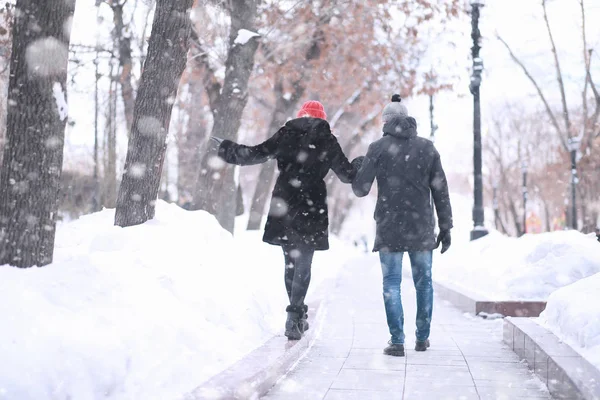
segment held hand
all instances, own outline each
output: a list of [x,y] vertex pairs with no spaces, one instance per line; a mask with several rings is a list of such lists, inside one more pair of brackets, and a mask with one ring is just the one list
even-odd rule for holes
[[443,254],[450,248],[451,244],[451,235],[449,230],[441,230],[437,237],[436,248],[438,248],[441,242],[442,245],[441,254]]
[[351,164],[355,170],[356,171],[357,171],[361,168],[365,158],[364,156],[359,156],[357,157],[351,161]]

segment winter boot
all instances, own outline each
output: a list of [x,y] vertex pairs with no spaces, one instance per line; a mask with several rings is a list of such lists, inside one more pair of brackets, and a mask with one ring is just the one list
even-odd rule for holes
[[301,332],[303,333],[307,331],[309,328],[309,324],[307,320],[307,315],[308,307],[309,306],[305,305],[303,307],[303,313],[300,319],[299,327]]
[[427,350],[430,346],[430,343],[429,339],[426,339],[426,340],[422,342],[420,341],[416,341],[415,350],[416,351],[422,352]]
[[401,357],[405,356],[405,352],[404,345],[402,344],[394,344],[390,342],[388,342],[389,346],[384,349],[383,352],[386,355]]
[[302,332],[300,328],[300,320],[303,313],[303,309],[293,306],[289,306],[286,308],[287,314],[287,318],[285,328],[285,336],[290,340],[300,340],[302,336]]

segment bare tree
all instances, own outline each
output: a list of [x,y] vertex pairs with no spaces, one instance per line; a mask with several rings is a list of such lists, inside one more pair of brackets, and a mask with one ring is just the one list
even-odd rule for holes
[[115,73],[115,63],[111,60],[109,77],[110,79],[108,97],[108,106],[105,117],[105,145],[104,152],[105,156],[103,198],[102,204],[108,208],[113,208],[116,206],[117,192],[117,133],[118,129],[117,118],[117,96],[118,86],[117,77]]
[[[254,57],[258,44],[255,22],[257,10],[257,0],[240,0],[227,2],[231,23],[227,60],[225,64],[225,76],[222,86],[213,74],[207,76],[208,85],[206,87],[214,120],[211,136],[220,137],[226,139],[236,140],[241,122],[242,114],[248,99],[248,82],[254,66]],[[229,231],[233,232],[236,207],[236,194],[237,186],[234,182],[234,167],[225,165],[217,159],[217,146],[211,141],[204,155],[200,168],[200,172],[194,196],[194,208],[207,210],[215,215],[222,226]]]
[[[306,93],[317,97],[330,109],[339,110],[331,115],[331,124],[335,125],[338,119],[354,108],[366,113],[370,112],[368,104],[381,101],[381,93],[391,93],[399,91],[405,96],[413,92],[417,85],[415,81],[417,61],[422,54],[419,33],[425,26],[428,18],[454,12],[456,5],[447,3],[448,9],[443,10],[435,6],[435,1],[423,1],[417,8],[410,2],[394,2],[373,0],[368,2],[356,1],[321,3],[318,9],[312,4],[297,6],[293,18],[286,15],[287,11],[275,14],[277,18],[271,22],[283,43],[273,43],[264,39],[260,47],[265,60],[260,66],[267,69],[270,63],[276,67],[268,74],[276,76],[272,85],[275,99],[269,133],[273,133],[290,117]],[[276,176],[274,162],[266,162],[261,167],[252,201],[248,229],[260,229],[270,191]],[[386,24],[390,17],[389,10],[394,7],[415,18],[416,25],[407,24],[398,30],[389,29]],[[302,29],[299,37],[294,37],[295,29],[290,32],[276,26],[279,19],[287,20],[291,18],[303,26],[311,26],[310,36]],[[343,84],[350,76],[354,82],[363,82],[359,96],[354,98],[356,88]],[[340,23],[339,15],[344,15],[344,21],[360,21],[360,24]],[[331,207],[330,210],[343,212],[343,208]],[[402,47],[394,47],[391,43],[403,43]],[[362,126],[361,117],[354,121]],[[381,40],[382,33],[388,42]],[[351,104],[347,104],[348,99],[354,99]],[[383,25],[383,32],[377,29]],[[403,83],[398,87],[398,80]]]
[[132,41],[131,34],[128,30],[124,20],[124,7],[128,0],[109,0],[108,3],[113,11],[114,27],[113,35],[116,49],[118,49],[118,59],[120,67],[119,82],[121,89],[121,93],[123,101],[125,118],[128,132],[130,132],[132,127],[135,102],[135,98],[132,80],[133,80],[132,73],[133,68],[132,53]]
[[115,218],[115,224],[123,227],[140,224],[154,217],[155,207],[166,150],[166,142],[172,110],[180,79],[186,64],[191,28],[189,13],[193,0],[158,0],[149,43],[148,54],[145,64],[135,105],[132,129],[129,139],[125,168],[118,196]]
[[[581,17],[581,36],[583,51],[583,68],[584,66],[582,101],[575,109],[568,106],[564,79],[553,30],[548,13],[547,0],[541,0],[541,9],[549,41],[552,58],[552,63],[556,72],[556,81],[561,103],[560,113],[556,111],[550,103],[538,81],[525,64],[514,52],[506,41],[499,36],[497,37],[507,49],[512,59],[521,69],[534,86],[548,116],[560,140],[565,159],[565,164],[569,166],[569,172],[575,165],[568,157],[569,152],[573,151],[580,155],[575,158],[578,160],[576,172],[580,179],[574,175],[572,181],[572,187],[576,187],[577,193],[582,200],[578,208],[584,214],[580,217],[584,222],[584,230],[592,230],[596,221],[592,221],[595,215],[587,215],[591,209],[587,203],[596,199],[600,196],[596,182],[597,169],[600,164],[598,152],[595,151],[594,140],[600,136],[600,94],[591,72],[592,52],[588,45],[586,30],[586,12],[584,0],[578,0]],[[590,100],[595,103],[594,107],[590,107]],[[591,99],[588,91],[592,93]],[[572,148],[576,144],[576,149]]]
[[527,190],[529,194],[528,211],[537,210],[545,221],[545,229],[550,231],[553,220],[563,216],[565,194],[568,187],[568,171],[564,167],[564,159],[560,141],[556,136],[548,133],[547,125],[542,112],[534,113],[520,111],[518,106],[508,105],[493,117],[491,127],[485,141],[486,165],[490,171],[489,190],[495,186],[497,190],[497,202],[499,206],[497,221],[504,233],[518,236],[524,233],[523,220],[524,214],[522,190],[522,166],[526,163],[528,170]]
[[[268,129],[267,135],[273,134],[281,127],[294,111],[306,90],[307,82],[314,66],[313,61],[317,60],[321,55],[325,40],[323,28],[331,21],[332,10],[328,9],[316,22],[311,41],[309,42],[303,62],[304,66],[296,66],[301,71],[299,77],[295,78],[291,84],[291,94],[286,91],[284,77],[290,76],[284,72],[285,63],[279,63],[273,60],[274,55],[273,50],[267,59],[278,64],[278,69],[276,79],[273,89],[275,100],[275,106]],[[274,160],[263,164],[260,171],[251,204],[250,214],[247,229],[252,230],[260,229],[265,208],[275,177],[276,164]]]
[[0,177],[0,265],[7,264],[19,267],[43,266],[52,262],[58,201],[58,193],[63,157],[64,131],[67,118],[66,85],[70,31],[65,28],[74,11],[74,1],[56,0],[18,0],[16,4],[17,15],[13,28],[13,40],[10,69],[7,127],[7,140]]
[[0,164],[1,166],[6,133],[7,92],[8,91],[9,69],[11,47],[12,39],[11,35],[13,16],[13,10],[11,4],[7,2],[4,7],[0,9]]

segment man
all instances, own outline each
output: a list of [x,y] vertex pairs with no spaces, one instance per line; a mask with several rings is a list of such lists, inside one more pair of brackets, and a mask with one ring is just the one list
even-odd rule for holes
[[[388,325],[391,336],[388,347],[383,350],[386,355],[404,356],[404,343],[405,337],[403,329],[404,318],[400,290],[403,256],[407,252],[411,261],[413,278],[417,294],[416,341],[415,351],[425,351],[430,346],[429,339],[433,303],[432,272],[432,251],[442,243],[442,254],[449,249],[451,242],[452,214],[446,178],[441,163],[439,154],[431,141],[417,136],[417,127],[415,119],[410,117],[399,95],[393,95],[392,102],[383,109],[383,137],[371,144],[352,185],[354,193],[361,198],[368,194],[375,179],[378,185],[378,197],[374,217],[376,221],[376,238],[373,252],[379,252],[383,276],[383,293]],[[435,205],[440,231],[436,241],[434,230],[434,218],[432,200]]]

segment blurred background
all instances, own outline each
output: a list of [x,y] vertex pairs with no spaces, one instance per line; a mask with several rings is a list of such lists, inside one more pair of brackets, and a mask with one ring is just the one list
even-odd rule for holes
[[[472,2],[459,0],[321,1],[266,0],[256,2],[255,31],[260,35],[238,136],[238,142],[256,145],[270,136],[310,98],[323,102],[331,125],[349,159],[365,153],[369,144],[381,135],[381,111],[394,93],[400,93],[412,116],[418,120],[420,135],[435,140],[454,195],[473,202],[473,97],[468,88],[475,69],[471,53],[474,6],[480,10],[481,60],[484,66],[481,82],[483,194],[487,223],[511,236],[570,228],[592,233],[598,225],[600,206],[600,25],[600,2],[589,0],[493,0]],[[69,66],[69,113],[62,180],[60,215],[64,221],[105,208],[114,208],[127,150],[127,141],[133,116],[133,106],[146,53],[155,5],[153,0],[100,0],[77,2],[72,31]],[[235,19],[228,1],[196,1],[191,16],[194,23],[193,39],[174,108],[159,198],[193,209],[199,174],[214,120],[215,100],[219,96],[226,74],[225,64],[230,54],[229,34]],[[259,229],[264,219],[275,171],[273,163],[236,170],[238,229]],[[332,178],[329,182],[331,231],[339,234],[347,221],[371,219],[372,201],[356,201],[349,187]],[[7,1],[0,12],[0,90],[7,91],[14,1]],[[0,96],[0,158],[5,132],[6,96]]]

